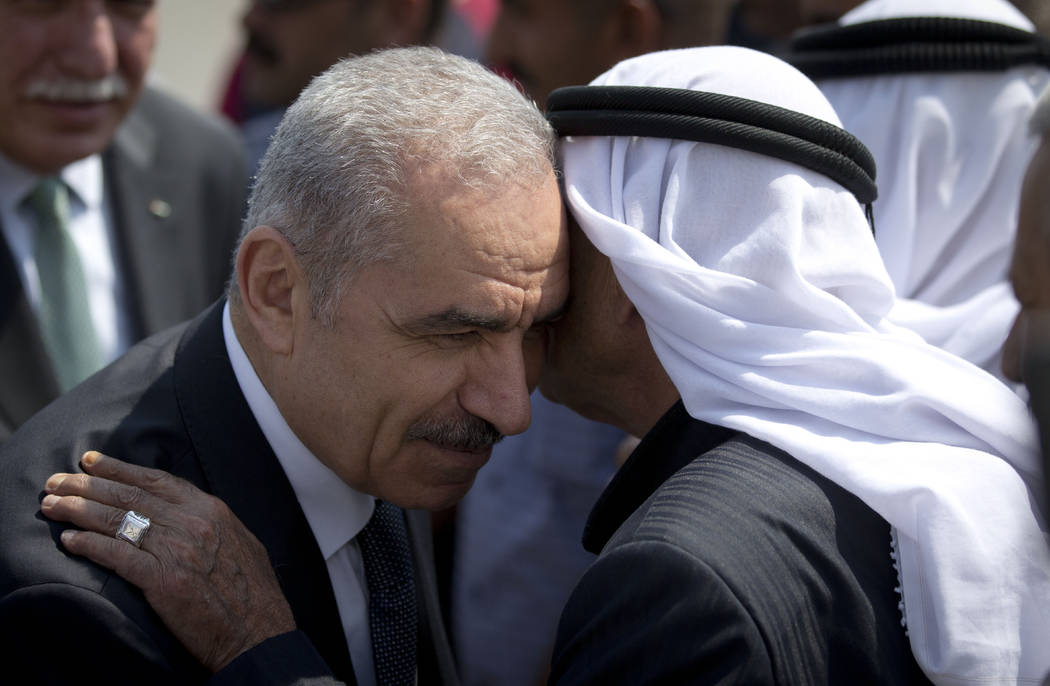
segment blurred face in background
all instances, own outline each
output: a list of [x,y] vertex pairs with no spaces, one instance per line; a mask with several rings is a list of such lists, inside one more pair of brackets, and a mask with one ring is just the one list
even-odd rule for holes
[[243,22],[247,35],[243,73],[244,96],[254,104],[276,106],[290,104],[312,77],[343,57],[353,52],[358,45],[363,43],[356,0],[253,0]]
[[860,4],[863,0],[798,0],[800,18],[803,25],[808,25],[833,22],[844,14]]
[[11,160],[38,173],[51,174],[70,163],[104,150],[141,92],[155,42],[156,18],[153,0],[0,0],[0,151]]
[[487,59],[494,68],[515,78],[541,109],[545,108],[547,95],[556,88],[569,85],[584,85],[627,55],[619,51],[616,14],[613,10],[619,0],[503,0],[488,40]]
[[253,105],[282,106],[290,104],[311,79],[342,58],[393,45],[410,45],[422,41],[431,9],[430,0],[253,0],[242,22],[247,35],[242,81],[245,96]]
[[503,0],[487,43],[487,58],[492,68],[516,79],[542,110],[550,92],[559,87],[586,84],[620,61],[657,50],[722,43],[725,39],[733,0]]

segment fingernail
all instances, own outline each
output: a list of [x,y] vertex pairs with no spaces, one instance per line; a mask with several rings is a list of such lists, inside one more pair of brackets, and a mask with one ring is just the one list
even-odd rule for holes
[[75,531],[67,529],[63,531],[60,535],[60,539],[63,544],[67,544],[75,537]]
[[96,451],[88,451],[83,455],[82,460],[83,464],[87,466],[92,466],[97,463],[101,456],[101,454]]
[[45,492],[52,492],[56,490],[66,478],[66,474],[55,474],[50,477],[45,484]]
[[41,502],[42,507],[51,508],[60,500],[59,496],[49,494],[44,497]]

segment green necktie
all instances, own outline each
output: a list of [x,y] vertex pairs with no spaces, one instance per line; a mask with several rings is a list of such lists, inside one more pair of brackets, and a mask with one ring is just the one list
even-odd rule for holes
[[62,181],[56,178],[42,180],[28,197],[28,202],[36,214],[37,228],[34,254],[41,288],[40,322],[45,343],[51,358],[61,390],[68,390],[101,367],[101,357],[87,297],[85,276],[77,250],[68,229],[70,213],[69,191]]

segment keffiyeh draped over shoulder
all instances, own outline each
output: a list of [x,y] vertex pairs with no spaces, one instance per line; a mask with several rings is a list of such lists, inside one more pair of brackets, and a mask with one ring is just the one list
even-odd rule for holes
[[[749,433],[783,449],[861,498],[892,525],[908,631],[918,662],[936,683],[1026,683],[1050,671],[1050,547],[1029,486],[1040,478],[1034,429],[1023,402],[991,375],[887,321],[895,295],[860,205],[848,191],[828,178],[788,162],[715,144],[652,138],[586,136],[562,139],[566,197],[572,212],[591,242],[611,260],[620,283],[643,317],[653,346],[693,417]],[[651,54],[619,64],[592,84],[672,87],[714,92],[770,103],[839,125],[835,113],[814,85],[792,67],[769,56],[741,48],[710,47]]]
[[[842,120],[844,127],[868,145],[878,164],[880,197],[875,206],[876,240],[900,299],[889,318],[920,333],[925,339],[999,375],[999,352],[1019,309],[1007,278],[1017,218],[1020,183],[1039,140],[1029,132],[1028,121],[1039,93],[1050,80],[1050,72],[1043,65],[1027,64],[1003,70],[906,73],[819,79],[817,83]],[[842,17],[839,23],[845,25],[906,17],[947,17],[990,22],[1031,32],[1034,26],[1006,0],[869,0]]]

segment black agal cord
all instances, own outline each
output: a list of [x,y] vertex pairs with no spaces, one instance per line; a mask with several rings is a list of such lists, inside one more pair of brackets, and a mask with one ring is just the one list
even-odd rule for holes
[[548,119],[559,136],[634,136],[688,140],[727,146],[785,160],[825,175],[850,191],[864,205],[871,221],[871,204],[877,197],[875,161],[869,151],[857,138],[840,128],[817,118],[757,101],[721,94],[683,89],[623,86],[574,86],[555,90],[548,97]]
[[813,79],[897,74],[920,72],[1001,71],[1028,64],[1050,67],[1050,41],[1038,34],[993,22],[949,17],[906,17],[845,25],[831,24],[803,29],[793,37],[791,49],[785,59]]

